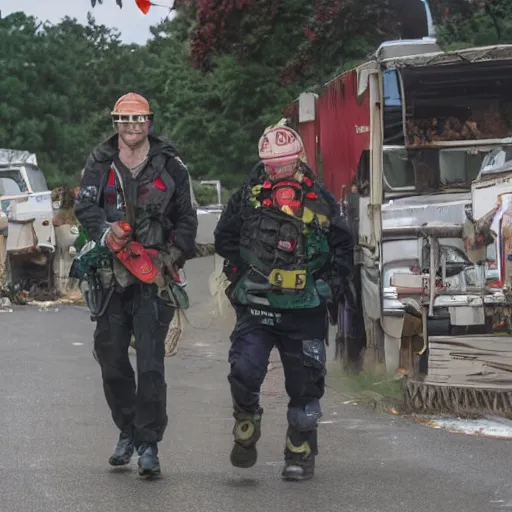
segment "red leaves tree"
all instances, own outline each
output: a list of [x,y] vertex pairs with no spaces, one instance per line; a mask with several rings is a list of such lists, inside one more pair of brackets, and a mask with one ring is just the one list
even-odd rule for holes
[[258,41],[270,33],[275,23],[282,4],[281,0],[196,0],[195,4],[196,16],[196,28],[191,39],[191,48],[192,60],[194,67],[205,70],[210,69],[212,56],[223,53],[236,53],[240,58],[250,57],[251,51],[258,46]]
[[[335,68],[343,59],[359,53],[366,47],[374,49],[382,40],[396,38],[415,38],[427,35],[427,18],[423,2],[419,0],[219,0],[218,0],[174,0],[173,9],[180,10],[183,6],[195,17],[193,30],[189,37],[192,63],[194,67],[207,71],[212,68],[214,56],[221,54],[232,54],[243,60],[260,59],[266,57],[260,53],[263,43],[272,37],[277,26],[285,23],[288,36],[288,48],[282,48],[284,63],[282,67],[281,82],[286,83],[300,81],[313,72],[320,61]],[[467,19],[478,9],[484,9],[489,15],[497,17],[506,15],[507,0],[430,0],[430,6],[435,20],[442,20],[449,16],[459,19]],[[92,6],[104,0],[91,0]],[[173,0],[158,0],[158,3],[167,3]],[[290,12],[294,13],[296,19],[291,19]],[[115,0],[121,7],[123,0]]]

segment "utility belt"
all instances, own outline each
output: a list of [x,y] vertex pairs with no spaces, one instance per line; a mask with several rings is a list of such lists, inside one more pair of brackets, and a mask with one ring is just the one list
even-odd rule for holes
[[114,276],[112,255],[108,249],[97,245],[93,240],[84,245],[82,249],[74,260],[70,270],[69,277],[78,279],[79,283],[79,287],[85,302],[91,313],[91,320],[95,320],[103,315],[109,303],[115,288],[115,280]]
[[[108,248],[97,245],[92,240],[84,246],[73,262],[69,276],[79,280],[79,287],[85,302],[91,313],[91,320],[96,320],[104,314],[114,291],[118,288],[115,276],[113,255]],[[186,285],[186,275],[182,272],[172,277],[166,276],[164,287],[158,289],[158,296],[174,307],[182,309],[188,309],[190,305],[188,295],[185,289]]]
[[274,269],[266,276],[254,267],[249,267],[232,285],[232,289],[229,294],[232,302],[244,306],[262,306],[278,310],[308,309],[316,308],[332,299],[332,290],[326,281],[316,275],[316,273],[304,268],[300,268],[287,270],[283,269]]
[[[87,306],[91,312],[91,318],[94,322],[105,313],[111,298],[113,294],[117,289],[122,290],[116,283],[113,270],[105,269],[92,269],[84,275],[80,281],[80,290]],[[190,305],[189,298],[184,285],[177,283],[171,279],[168,279],[164,287],[158,289],[157,296],[166,302],[172,307],[182,309],[188,309]],[[138,281],[141,285],[144,283]]]

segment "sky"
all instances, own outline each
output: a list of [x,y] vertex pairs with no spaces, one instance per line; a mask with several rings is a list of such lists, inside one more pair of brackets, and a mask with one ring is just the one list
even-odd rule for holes
[[[76,18],[79,23],[86,24],[87,11],[91,11],[97,23],[115,28],[120,32],[122,40],[127,43],[132,43],[144,44],[151,35],[148,27],[158,24],[160,20],[166,18],[169,11],[163,8],[153,7],[146,16],[136,7],[135,0],[123,0],[123,9],[118,8],[115,0],[103,0],[103,5],[97,5],[92,9],[90,0],[0,0],[0,10],[2,17],[17,11],[23,11],[28,15],[32,15],[42,21],[49,21],[56,24],[65,16]],[[161,5],[171,5],[171,0],[160,0]]]

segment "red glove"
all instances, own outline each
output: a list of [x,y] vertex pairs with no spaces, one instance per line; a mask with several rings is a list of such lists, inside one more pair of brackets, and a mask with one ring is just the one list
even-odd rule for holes
[[132,230],[130,225],[125,222],[121,221],[116,222],[112,223],[106,234],[105,239],[105,245],[115,252],[119,251],[125,246],[127,242],[131,240],[132,234]]

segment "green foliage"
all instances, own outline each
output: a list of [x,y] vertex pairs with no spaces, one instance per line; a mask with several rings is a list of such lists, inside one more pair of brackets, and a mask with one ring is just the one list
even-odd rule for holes
[[349,394],[358,398],[358,402],[362,403],[366,403],[365,398],[374,398],[380,397],[400,399],[403,395],[403,389],[404,383],[402,379],[391,377],[385,377],[377,373],[365,372],[354,375],[350,375],[342,371],[340,363],[336,361],[329,364],[327,381],[329,386],[340,392]]
[[438,36],[441,45],[447,49],[459,49],[467,47],[512,43],[512,2],[503,2],[492,2],[483,7],[479,7],[469,14],[464,12],[454,13],[446,22],[441,25]]
[[130,48],[121,44],[117,33],[102,26],[97,26],[91,17],[85,27],[66,17],[58,26],[42,24],[22,13],[16,13],[0,20],[0,51],[3,59],[0,68],[0,92],[2,99],[0,106],[0,147],[30,150],[36,153],[51,185],[70,184],[77,181],[87,155],[93,146],[109,132],[109,107],[128,85],[134,86],[126,80],[125,58],[135,60]]
[[[138,92],[148,97],[155,112],[155,130],[175,141],[194,179],[221,179],[224,191],[236,188],[258,159],[257,142],[265,127],[278,121],[285,107],[305,89],[313,89],[344,69],[365,59],[383,39],[393,36],[396,27],[389,21],[387,0],[338,2],[332,11],[329,0],[282,0],[241,2],[246,7],[232,10],[218,48],[208,52],[208,74],[192,66],[193,42],[198,30],[196,2],[179,0],[175,18],[152,28],[153,39],[144,46],[123,44],[117,31],[100,25],[90,16],[85,26],[67,17],[57,25],[45,24],[20,12],[0,19],[0,147],[35,151],[51,186],[76,185],[87,156],[96,144],[112,133],[109,113],[117,98],[128,91]],[[453,7],[458,0],[433,0],[441,44],[450,47],[512,42],[512,3],[494,1],[478,8]],[[216,202],[215,193],[209,189],[195,187],[200,203]],[[440,15],[449,3],[454,10],[447,20]]]

